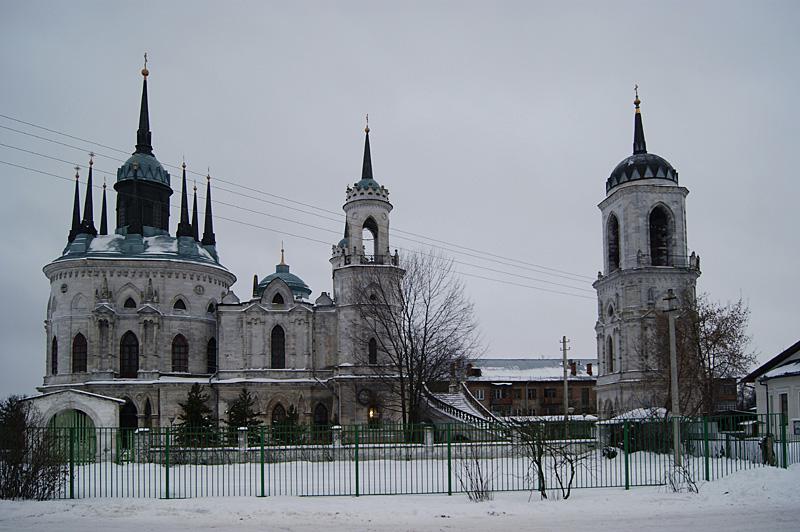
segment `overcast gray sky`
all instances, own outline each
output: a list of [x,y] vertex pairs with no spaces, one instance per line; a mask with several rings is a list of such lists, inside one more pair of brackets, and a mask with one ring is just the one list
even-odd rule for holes
[[[602,265],[600,213],[596,206],[605,196],[605,180],[616,164],[632,152],[633,84],[639,83],[648,149],[672,162],[690,193],[687,199],[689,247],[703,257],[698,289],[723,302],[743,297],[750,305],[753,346],[764,360],[798,340],[798,173],[794,155],[798,145],[799,4],[795,2],[639,2],[225,2],[0,2],[0,114],[107,145],[91,145],[0,117],[0,143],[69,161],[64,163],[0,145],[0,160],[70,178],[74,161],[85,167],[88,150],[98,151],[95,170],[114,173],[125,155],[109,148],[133,151],[141,85],[142,52],[149,52],[151,124],[156,157],[165,165],[178,165],[184,155],[191,170],[216,175],[215,227],[221,259],[238,277],[236,294],[249,297],[252,276],[273,273],[283,239],[289,264],[313,289],[312,299],[331,288],[330,245],[340,239],[345,188],[360,177],[365,112],[369,113],[375,178],[391,190],[393,228],[477,250],[469,256],[450,253],[463,273],[491,356],[557,356],[561,334],[571,338],[572,356],[595,356],[596,301],[590,283]],[[1,164],[0,225],[5,233],[0,259],[2,291],[0,394],[35,391],[45,367],[44,319],[49,286],[41,270],[65,245],[71,211],[71,182]],[[556,277],[493,255],[585,276]],[[404,234],[394,232],[391,248],[420,248]],[[236,184],[310,205],[250,192],[251,199],[221,189],[244,192]],[[74,149],[11,131],[10,127],[79,147]]]

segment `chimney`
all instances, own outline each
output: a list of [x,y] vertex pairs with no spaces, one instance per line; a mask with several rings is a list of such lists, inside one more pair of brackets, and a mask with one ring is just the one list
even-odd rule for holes
[[587,363],[586,366],[587,375],[592,376],[592,363]]
[[568,364],[570,364],[570,372],[571,376],[576,376],[577,372],[577,363],[573,361],[572,361]]

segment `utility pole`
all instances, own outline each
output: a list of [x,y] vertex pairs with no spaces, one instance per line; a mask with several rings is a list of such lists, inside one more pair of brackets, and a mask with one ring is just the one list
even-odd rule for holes
[[667,309],[669,325],[670,359],[671,408],[672,412],[674,457],[675,465],[679,467],[682,465],[682,457],[680,447],[680,413],[678,389],[678,370],[675,326],[676,310],[673,303],[677,298],[674,294],[673,290],[669,289],[667,295],[664,299],[667,303],[668,307]]
[[564,420],[564,430],[565,440],[569,437],[568,425],[569,421],[569,408],[568,385],[568,366],[567,352],[570,348],[566,347],[569,341],[566,336],[562,336],[561,343],[563,362],[562,361],[563,369],[563,398]]

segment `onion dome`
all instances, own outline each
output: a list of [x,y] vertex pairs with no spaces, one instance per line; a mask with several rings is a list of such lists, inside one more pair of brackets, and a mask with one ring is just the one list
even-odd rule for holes
[[255,297],[260,297],[268,285],[275,279],[280,279],[287,284],[296,298],[301,299],[305,299],[310,295],[312,291],[302,279],[290,272],[290,267],[285,263],[284,256],[284,251],[282,248],[281,253],[281,260],[280,264],[276,265],[276,272],[266,277],[259,282],[254,291]]
[[633,154],[620,162],[611,173],[606,183],[606,189],[607,193],[617,186],[628,182],[647,179],[666,179],[678,184],[678,173],[670,163],[663,158],[655,154],[647,152],[640,108],[640,101],[637,93],[635,101],[635,121],[633,149]]

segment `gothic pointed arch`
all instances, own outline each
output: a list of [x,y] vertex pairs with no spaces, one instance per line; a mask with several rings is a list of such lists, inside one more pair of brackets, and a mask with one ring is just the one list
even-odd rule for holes
[[618,270],[620,267],[621,261],[620,238],[620,228],[618,218],[613,212],[608,218],[606,231],[607,245],[608,273]]
[[275,305],[283,305],[285,304],[284,299],[281,293],[277,292],[276,292],[272,299],[272,304]]
[[378,347],[377,342],[375,338],[370,338],[368,345],[368,365],[377,365],[377,357]]
[[314,425],[321,426],[328,424],[329,420],[328,408],[322,403],[318,403],[315,407],[313,413],[313,421]]
[[76,373],[87,372],[87,366],[88,346],[86,338],[82,333],[78,333],[73,337],[72,348],[72,372]]
[[172,307],[174,311],[188,311],[188,305],[185,298],[182,296],[178,296],[174,299]]
[[88,308],[87,298],[80,294],[76,294],[71,302],[71,310],[84,310]]
[[145,401],[143,423],[145,428],[152,428],[153,422],[153,415],[151,402],[149,396]]
[[651,210],[648,218],[649,224],[649,232],[648,232],[650,248],[651,265],[656,266],[668,266],[672,264],[674,257],[673,258],[674,218],[672,213],[668,207],[662,203],[659,203]]
[[58,342],[56,337],[54,336],[51,343],[51,374],[55,376],[58,372]]
[[364,221],[362,225],[362,244],[364,248],[364,253],[372,255],[376,257],[379,253],[380,248],[379,243],[379,231],[378,224],[372,216],[368,216]]
[[615,358],[614,347],[613,334],[607,337],[606,345],[607,347],[606,351],[607,369],[607,373],[614,373],[615,369]]
[[271,414],[271,420],[272,424],[277,424],[285,422],[287,418],[287,413],[285,407],[281,403],[277,403],[273,408]]
[[187,339],[181,334],[177,334],[173,339],[172,343],[171,352],[172,372],[182,372],[184,373],[189,371],[188,358],[189,347]]
[[206,348],[207,373],[212,374],[216,373],[218,369],[217,340],[213,337],[208,340]]
[[284,330],[280,325],[276,325],[271,331],[270,342],[270,358],[271,362],[270,367],[273,369],[285,369],[285,334]]
[[127,331],[122,337],[120,341],[120,367],[119,376],[122,378],[136,378],[138,374],[139,364],[139,342],[137,336],[131,331]]

